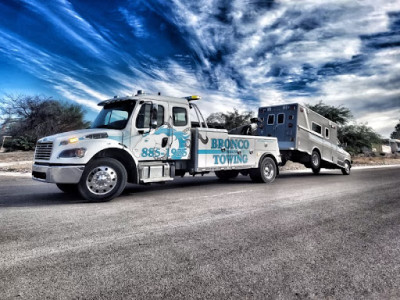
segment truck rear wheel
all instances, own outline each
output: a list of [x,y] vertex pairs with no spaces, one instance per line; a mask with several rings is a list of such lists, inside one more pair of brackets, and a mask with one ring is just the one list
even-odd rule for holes
[[225,171],[215,171],[215,175],[220,179],[223,180],[227,180],[232,179],[237,177],[239,173],[239,171],[235,170],[227,170]]
[[62,184],[56,183],[57,187],[62,191],[67,194],[77,194],[78,192],[78,188],[77,184]]
[[343,175],[350,175],[350,171],[351,167],[350,162],[346,160],[345,163],[344,168],[341,169]]
[[120,195],[126,186],[127,178],[127,173],[125,168],[119,161],[112,158],[99,158],[92,161],[86,166],[81,179],[78,185],[78,189],[81,196],[87,200],[95,202],[101,202],[108,201]]
[[321,167],[321,158],[319,153],[315,150],[312,152],[311,159],[311,168],[314,174],[319,174]]
[[276,177],[277,173],[277,167],[275,161],[270,157],[265,157],[260,164],[259,168],[255,169],[251,169],[250,173],[250,178],[255,182],[260,182],[269,183],[273,182]]

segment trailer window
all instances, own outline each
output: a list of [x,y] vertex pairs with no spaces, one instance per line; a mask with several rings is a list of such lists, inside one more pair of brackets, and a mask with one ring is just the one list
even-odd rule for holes
[[320,125],[316,123],[312,122],[312,130],[317,133],[321,135],[322,133],[322,129],[321,125]]
[[174,107],[173,110],[173,122],[174,126],[183,126],[187,125],[187,112],[185,108],[179,107]]
[[328,139],[329,139],[329,129],[327,128],[325,128],[325,138]]
[[[136,127],[139,128],[149,128],[150,124],[150,118],[151,104],[146,103],[141,107],[136,120]],[[164,107],[160,105],[158,105],[157,122],[157,127],[160,127],[164,122]]]
[[267,121],[267,125],[272,125],[274,124],[274,120],[275,116],[274,114],[269,114],[268,117]]
[[284,115],[285,117],[284,113],[280,113],[279,115],[278,113],[277,120],[277,124],[283,124],[284,122]]

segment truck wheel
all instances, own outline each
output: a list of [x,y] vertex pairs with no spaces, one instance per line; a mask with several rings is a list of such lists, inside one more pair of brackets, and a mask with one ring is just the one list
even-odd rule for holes
[[349,162],[349,160],[348,162],[346,159],[344,168],[341,169],[343,175],[350,175],[351,166]]
[[276,177],[277,173],[277,167],[274,160],[270,157],[265,157],[258,168],[256,169],[251,169],[250,173],[250,178],[255,182],[260,182],[269,183],[273,182]]
[[237,177],[239,173],[239,171],[233,170],[227,170],[225,171],[215,171],[215,175],[220,179],[223,180],[227,180],[232,179]]
[[319,174],[320,170],[321,160],[320,154],[316,151],[315,150],[312,152],[311,159],[311,167],[314,174]]
[[60,183],[56,184],[58,188],[62,191],[67,194],[77,194],[78,192],[78,188],[77,184],[58,184]]
[[127,178],[127,172],[123,165],[118,161],[112,158],[99,158],[92,161],[86,166],[81,179],[78,185],[78,189],[81,196],[87,200],[95,202],[103,202],[108,201],[120,195],[126,186]]

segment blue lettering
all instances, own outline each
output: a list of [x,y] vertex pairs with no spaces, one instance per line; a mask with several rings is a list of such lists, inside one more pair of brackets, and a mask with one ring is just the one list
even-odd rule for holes
[[214,164],[217,165],[218,165],[218,155],[213,155],[214,160]]
[[220,155],[220,159],[219,159],[221,164],[225,164],[226,162],[226,156],[224,155]]
[[243,144],[244,148],[244,149],[248,149],[249,147],[249,141],[248,140],[244,140],[244,146]]
[[237,149],[237,140],[231,140],[231,148],[236,149]]
[[248,161],[248,156],[247,155],[243,155],[243,163],[247,163]]
[[229,139],[226,139],[224,144],[225,146],[225,148],[229,149],[230,147],[230,143]]
[[217,148],[217,139],[214,138],[211,140],[212,142],[211,148],[213,149]]
[[239,149],[243,149],[243,140],[239,140],[238,143],[238,147]]
[[224,140],[222,139],[218,139],[218,148],[223,148],[224,146]]

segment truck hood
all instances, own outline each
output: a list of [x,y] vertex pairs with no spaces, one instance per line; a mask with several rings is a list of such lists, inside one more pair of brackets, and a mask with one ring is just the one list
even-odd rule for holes
[[[72,131],[61,133],[54,135],[45,137],[38,140],[39,143],[48,142],[53,142],[56,140],[66,140],[70,138],[76,137],[80,140],[98,138],[107,138],[119,141],[120,143],[122,140],[122,130],[105,129],[99,128],[95,128],[93,129],[87,129]],[[106,133],[108,136],[104,137]]]

